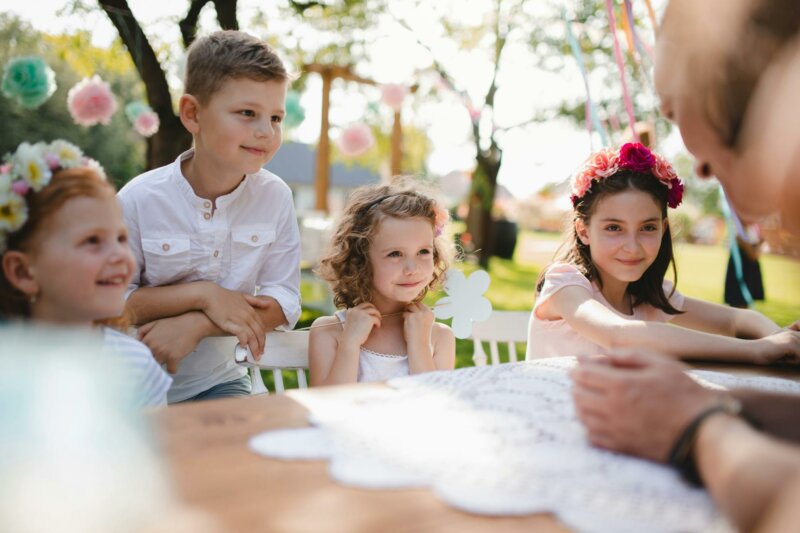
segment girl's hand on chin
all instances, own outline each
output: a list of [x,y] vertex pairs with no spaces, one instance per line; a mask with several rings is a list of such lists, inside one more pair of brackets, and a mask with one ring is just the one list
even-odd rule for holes
[[793,329],[786,329],[763,338],[756,341],[762,343],[763,348],[758,351],[754,358],[754,362],[758,364],[785,363],[796,364],[800,364],[800,332]]
[[429,346],[431,341],[431,333],[434,321],[434,313],[426,306],[420,302],[408,304],[404,313],[404,336],[410,352],[412,345],[417,345],[421,347]]
[[345,318],[343,336],[342,340],[345,344],[349,343],[359,347],[366,342],[374,327],[380,327],[381,321],[381,314],[375,306],[369,303],[362,303],[357,306],[346,311]]

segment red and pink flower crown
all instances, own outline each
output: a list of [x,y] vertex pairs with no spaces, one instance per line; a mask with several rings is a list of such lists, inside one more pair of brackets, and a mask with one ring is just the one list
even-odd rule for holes
[[640,173],[648,173],[660,181],[668,190],[667,203],[670,208],[675,208],[681,203],[684,189],[683,183],[677,175],[672,166],[664,157],[652,151],[640,143],[626,143],[617,151],[605,148],[593,153],[586,161],[581,169],[573,178],[571,199],[574,207],[591,190],[593,182],[612,176],[622,170],[627,170]]

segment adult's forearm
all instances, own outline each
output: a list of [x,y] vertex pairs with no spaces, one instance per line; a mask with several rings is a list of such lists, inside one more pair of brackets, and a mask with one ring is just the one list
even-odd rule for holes
[[712,496],[722,510],[740,530],[748,531],[754,528],[778,498],[785,483],[800,473],[800,450],[794,447],[769,438],[748,426],[741,418],[720,414],[709,417],[700,427],[694,449],[694,455],[701,477]]
[[736,389],[729,393],[742,403],[743,410],[750,419],[766,434],[800,444],[800,395],[772,393],[749,389]]

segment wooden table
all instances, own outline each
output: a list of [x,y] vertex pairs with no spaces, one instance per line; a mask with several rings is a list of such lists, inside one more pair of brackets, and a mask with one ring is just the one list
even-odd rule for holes
[[[474,515],[454,509],[441,502],[429,490],[366,490],[341,486],[331,480],[327,472],[327,463],[319,461],[289,462],[268,459],[250,452],[246,446],[249,438],[268,429],[307,427],[307,410],[288,395],[257,396],[175,405],[153,415],[180,498],[189,505],[205,511],[218,520],[224,531],[348,532],[430,531],[466,533],[481,531],[531,531],[554,532],[569,531],[551,515],[533,515],[522,517],[489,517]],[[787,369],[705,364],[698,367],[711,370],[782,377],[800,381],[798,369]],[[354,385],[313,390],[314,395],[346,394],[355,387],[367,387],[376,385]]]

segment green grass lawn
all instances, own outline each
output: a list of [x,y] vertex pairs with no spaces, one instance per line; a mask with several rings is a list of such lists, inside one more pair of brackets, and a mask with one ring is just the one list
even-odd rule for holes
[[[534,301],[535,284],[541,271],[549,262],[554,248],[560,239],[559,235],[522,232],[518,241],[517,252],[513,261],[493,258],[490,262],[491,285],[486,295],[496,310],[531,310]],[[678,288],[684,295],[722,304],[728,252],[727,248],[679,243],[675,248],[678,277]],[[756,303],[756,308],[780,325],[787,325],[800,318],[800,262],[783,257],[764,254],[761,261],[766,297],[766,301]],[[471,340],[457,340],[457,367],[471,366],[473,345]],[[320,286],[304,282],[302,290],[304,300],[320,298]],[[320,313],[312,309],[305,309],[298,327],[309,325]],[[425,299],[428,304],[435,302],[443,294],[431,294]],[[460,264],[460,268],[468,273],[477,268],[470,264]],[[518,346],[518,357],[524,357],[524,350]],[[501,349],[501,360],[507,360],[507,355]],[[286,372],[286,378],[293,378]]]

